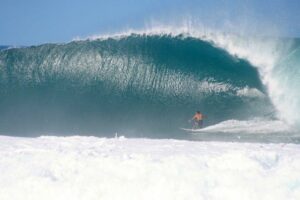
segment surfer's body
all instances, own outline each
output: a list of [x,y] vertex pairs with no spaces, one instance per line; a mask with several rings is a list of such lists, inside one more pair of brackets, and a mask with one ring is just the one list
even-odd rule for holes
[[193,129],[198,129],[203,127],[203,121],[204,115],[199,111],[197,111],[195,115],[194,115],[192,119],[193,121]]

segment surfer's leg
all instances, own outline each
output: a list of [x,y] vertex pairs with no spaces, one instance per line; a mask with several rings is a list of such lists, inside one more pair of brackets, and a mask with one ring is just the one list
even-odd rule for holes
[[194,123],[193,129],[199,129],[199,121],[195,120]]
[[193,120],[193,125],[192,129],[197,129],[198,125],[198,122],[195,120]]
[[198,123],[199,128],[203,128],[203,120],[200,120]]

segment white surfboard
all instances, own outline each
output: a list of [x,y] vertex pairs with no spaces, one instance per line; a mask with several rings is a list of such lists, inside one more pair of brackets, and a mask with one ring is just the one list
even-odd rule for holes
[[185,131],[189,133],[192,133],[201,132],[201,129],[192,129],[184,128],[180,128],[180,129]]

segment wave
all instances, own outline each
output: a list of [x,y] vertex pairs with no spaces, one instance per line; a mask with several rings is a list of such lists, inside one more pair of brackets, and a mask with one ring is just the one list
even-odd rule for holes
[[0,52],[0,85],[1,89],[0,112],[0,122],[1,132],[19,133],[32,135],[43,132],[56,132],[60,134],[93,134],[105,136],[117,132],[126,132],[126,136],[138,136],[142,133],[150,137],[169,137],[190,118],[196,110],[200,110],[208,116],[206,123],[210,125],[231,119],[244,120],[255,117],[262,117],[273,114],[278,107],[269,83],[262,72],[259,63],[254,62],[246,56],[238,55],[228,47],[218,40],[211,41],[212,35],[207,35],[205,39],[187,34],[172,35],[166,34],[131,34],[116,38],[111,37],[89,40],[79,40],[64,44],[47,44],[25,48],[4,50]]
[[277,117],[291,126],[300,128],[300,114],[293,111],[300,109],[300,99],[298,91],[300,80],[299,81],[300,74],[299,61],[300,53],[300,38],[286,38],[259,36],[252,36],[241,31],[233,34],[221,32],[214,29],[210,29],[194,23],[189,20],[179,24],[174,25],[166,24],[156,24],[145,29],[137,30],[131,29],[115,34],[99,35],[95,35],[84,38],[93,40],[98,39],[106,39],[111,37],[118,38],[126,37],[134,33],[150,35],[165,35],[176,36],[182,34],[188,37],[198,38],[198,39],[209,42],[216,47],[224,49],[232,56],[247,60],[254,67],[258,70],[262,82],[266,88],[268,94],[277,112]]

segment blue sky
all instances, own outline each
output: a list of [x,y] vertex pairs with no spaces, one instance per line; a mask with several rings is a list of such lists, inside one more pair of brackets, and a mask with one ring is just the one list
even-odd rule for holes
[[76,37],[85,37],[90,35],[111,32],[118,32],[130,28],[143,28],[150,20],[169,22],[173,24],[187,16],[207,26],[213,26],[227,31],[232,28],[263,33],[270,34],[274,31],[281,36],[300,37],[300,0],[192,0],[83,0],[0,0],[0,44],[19,45],[27,45],[51,42],[66,42],[71,40]]

